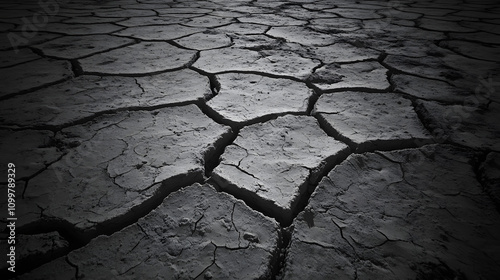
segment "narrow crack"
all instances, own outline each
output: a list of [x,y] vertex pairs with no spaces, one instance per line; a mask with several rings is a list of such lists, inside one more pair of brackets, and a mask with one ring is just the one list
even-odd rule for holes
[[216,254],[218,247],[217,245],[212,242],[210,244],[214,246],[213,257],[212,263],[209,265],[204,269],[196,276],[192,279],[197,279],[207,272],[209,268],[216,264]]

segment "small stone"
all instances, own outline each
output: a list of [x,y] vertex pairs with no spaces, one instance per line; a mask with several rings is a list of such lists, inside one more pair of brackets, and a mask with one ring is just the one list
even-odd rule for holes
[[254,243],[259,243],[259,237],[252,233],[246,232],[243,234],[243,238],[248,241]]

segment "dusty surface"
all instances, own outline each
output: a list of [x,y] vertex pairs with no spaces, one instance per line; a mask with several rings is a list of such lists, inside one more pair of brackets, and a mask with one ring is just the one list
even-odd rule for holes
[[[0,247],[2,279],[455,279],[495,279],[500,273],[500,213],[500,130],[499,5],[492,1],[341,1],[301,0],[265,1],[89,0],[33,1],[3,1],[0,5],[0,152],[1,156]],[[9,251],[9,217],[15,217],[16,273],[10,272],[6,258]],[[8,216],[8,163],[15,163],[15,212]]]
[[72,270],[77,272],[76,278],[102,279],[107,278],[148,279],[161,278],[184,279],[261,279],[270,277],[273,262],[276,261],[280,239],[280,230],[277,222],[251,209],[242,202],[224,193],[218,193],[210,186],[196,184],[169,195],[161,205],[136,223],[110,236],[102,236],[94,239],[84,248],[71,252],[67,257],[67,262],[57,260],[19,278],[22,279],[52,279],[60,277],[60,271]]
[[[412,107],[410,101],[394,94],[378,93],[349,92],[347,93],[339,93],[323,94],[318,100],[313,111],[328,133],[350,145],[353,150],[359,153],[371,150],[382,150],[410,147],[418,143],[428,143],[432,141],[431,136],[422,125]],[[395,115],[399,116],[398,122],[393,121]]]
[[[494,279],[500,272],[498,260],[500,256],[498,231],[500,226],[497,222],[500,216],[486,194],[482,191],[465,152],[446,146],[430,146],[420,149],[373,153],[352,156],[336,167],[320,182],[304,211],[300,213],[294,222],[294,229],[286,261],[284,279],[302,279],[310,277],[321,279],[338,277],[342,279],[418,279],[426,274],[427,279],[436,279],[440,273],[450,279]],[[327,257],[319,258],[323,251]]]
[[297,209],[300,200],[309,188],[326,169],[343,159],[349,149],[346,145],[330,137],[320,129],[319,125],[314,118],[306,116],[284,116],[268,122],[256,124],[243,128],[234,142],[226,148],[220,164],[213,172],[213,179],[222,189],[242,198],[253,204],[262,211],[276,218],[281,222],[289,223]]

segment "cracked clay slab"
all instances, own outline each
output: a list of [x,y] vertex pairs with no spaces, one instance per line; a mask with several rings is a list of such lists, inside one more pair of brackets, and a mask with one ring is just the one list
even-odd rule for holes
[[214,169],[212,176],[216,183],[223,189],[282,222],[290,222],[302,196],[308,191],[308,186],[316,181],[321,174],[340,160],[346,157],[348,152],[348,146],[326,135],[313,117],[288,115],[270,121],[249,126],[242,129],[234,142],[226,148],[220,165]]
[[20,279],[68,279],[58,273],[79,269],[75,275],[79,279],[217,279],[270,279],[273,264],[277,256],[280,239],[279,226],[275,221],[251,209],[242,202],[225,193],[218,192],[209,185],[194,184],[169,195],[159,207],[132,225],[110,236],[100,236],[93,240],[86,246],[70,253],[67,257],[68,263],[61,258],[45,265],[21,277]]
[[[284,269],[284,279],[386,279],[390,280],[411,279],[493,279],[500,274],[500,239],[497,234],[500,230],[500,216],[489,197],[482,190],[476,179],[474,168],[469,163],[472,156],[467,151],[445,145],[431,145],[422,148],[378,153],[354,154],[332,170],[320,183],[313,194],[306,209],[294,219],[294,227]],[[447,278],[440,277],[447,274]]]
[[365,62],[359,62],[348,64],[339,65],[331,64],[323,66],[315,71],[315,73],[308,79],[317,87],[322,90],[356,89],[362,88],[366,89],[381,90],[387,89],[390,85],[387,79],[387,69],[377,62],[369,61]]
[[204,50],[220,48],[229,46],[232,43],[230,38],[226,35],[213,32],[206,32],[202,33],[198,33],[194,34],[175,40],[176,43],[186,48],[197,50]]
[[189,27],[177,24],[172,24],[170,25],[157,25],[143,26],[131,27],[121,31],[113,34],[124,36],[128,36],[144,40],[171,40],[190,35],[195,33],[202,32],[206,29],[202,28]]
[[354,62],[366,60],[374,60],[378,58],[380,54],[379,52],[372,49],[359,47],[352,45],[348,43],[335,43],[335,44],[327,46],[312,47],[302,48],[289,44],[293,50],[297,52],[305,57],[309,57],[314,58],[321,60],[325,64]]
[[487,149],[495,151],[500,151],[500,124],[498,121],[500,118],[500,105],[494,101],[485,108],[484,99],[471,96],[466,105],[446,105],[431,101],[417,101],[418,106],[417,109],[429,123],[429,126],[434,136],[438,142],[450,141],[459,145],[470,147],[476,149]]
[[142,42],[137,44],[98,54],[79,60],[79,61],[84,72],[89,73],[112,74],[126,74],[133,75],[159,72],[160,71],[172,70],[184,67],[192,62],[195,58],[196,52],[192,50],[181,49],[165,42]]
[[68,79],[73,76],[71,69],[71,64],[67,61],[63,61],[43,58],[11,67],[0,69],[0,75],[2,78],[2,85],[0,88],[0,97],[35,89],[44,86],[48,85]]
[[330,45],[336,42],[337,38],[329,35],[311,30],[305,27],[299,26],[288,26],[284,27],[273,27],[266,33],[274,37],[283,38],[290,42],[296,43],[307,46],[321,46]]
[[188,69],[143,77],[117,77],[107,76],[101,77],[84,75],[57,85],[31,93],[12,98],[4,101],[0,105],[0,119],[5,125],[26,127],[49,126],[57,126],[66,125],[89,118],[101,113],[130,108],[150,108],[163,105],[179,104],[204,100],[212,95],[208,78]]
[[0,68],[8,67],[27,62],[35,60],[41,58],[40,56],[34,53],[29,49],[24,48],[26,49],[11,50],[5,51],[0,51]]
[[405,93],[421,99],[449,102],[461,102],[467,99],[472,94],[468,90],[451,85],[447,82],[430,79],[428,79],[410,75],[396,74],[391,76],[391,80],[395,86],[394,91]]
[[85,24],[76,24],[56,23],[52,23],[47,25],[44,29],[49,32],[60,33],[68,35],[81,35],[102,34],[106,34],[120,30],[122,27],[113,24],[107,23]]
[[423,126],[413,108],[411,101],[395,94],[390,93],[341,92],[321,95],[315,106],[313,113],[318,115],[319,120],[323,123],[327,132],[350,145],[352,149],[359,153],[370,150],[383,150],[398,149],[418,146],[432,142],[432,137]]
[[132,39],[106,35],[89,35],[85,36],[66,36],[52,40],[32,47],[42,51],[45,55],[55,57],[66,59],[74,59],[120,47],[135,42]]
[[230,129],[214,122],[203,114],[195,104],[151,111],[133,111],[101,116],[87,123],[63,129],[57,136],[59,145],[67,148],[67,154],[31,180],[23,198],[17,201],[19,221],[19,227],[35,226],[42,222],[49,223],[53,222],[62,224],[76,236],[84,240],[97,234],[96,229],[106,230],[140,217],[170,192],[188,184],[201,181],[204,175],[204,161],[213,154],[217,145],[229,138]]
[[479,169],[479,175],[484,187],[486,194],[487,192],[495,203],[496,203],[497,207],[500,207],[500,153],[496,152],[490,152],[486,157],[485,161],[481,165]]
[[292,52],[278,51],[265,51],[259,52],[251,50],[232,48],[226,48],[222,49],[210,50],[200,52],[200,58],[192,66],[204,71],[213,74],[231,71],[252,72],[260,72],[278,76],[286,76],[304,80],[311,74],[313,69],[320,64],[319,61],[304,58]]
[[[23,180],[28,178],[43,170],[50,164],[58,160],[64,154],[60,149],[51,145],[54,141],[54,133],[47,130],[27,130],[13,131],[0,129],[0,153],[4,162],[0,168],[0,172],[7,174],[7,163],[11,162],[15,164],[16,176],[16,181]],[[0,179],[0,183],[7,184],[7,176],[4,178]]]
[[252,74],[229,73],[216,76],[220,86],[220,92],[213,98],[206,105],[214,111],[224,119],[234,124],[243,124],[274,115],[289,113],[305,113],[308,107],[309,99],[313,93],[305,84],[287,79],[281,79],[273,78]]

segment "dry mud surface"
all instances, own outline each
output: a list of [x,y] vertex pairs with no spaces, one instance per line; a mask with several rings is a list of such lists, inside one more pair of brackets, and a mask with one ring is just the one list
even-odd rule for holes
[[[33,0],[0,2],[0,171],[0,252],[1,279],[337,279],[494,280],[500,275],[500,6],[493,1],[423,1],[221,0],[199,1],[155,0]],[[8,187],[8,163],[15,164],[15,188]],[[15,235],[15,269],[8,261],[13,231]],[[9,217],[8,188],[15,191],[15,209]]]

